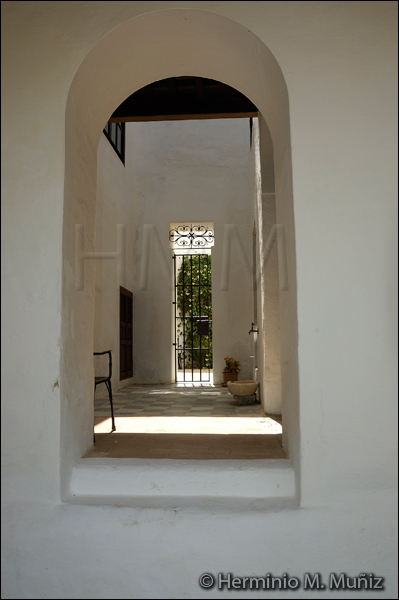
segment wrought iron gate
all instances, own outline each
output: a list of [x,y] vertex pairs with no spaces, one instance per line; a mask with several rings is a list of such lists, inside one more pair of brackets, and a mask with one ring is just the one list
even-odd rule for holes
[[211,254],[179,254],[173,256],[174,264],[174,278],[175,284],[174,299],[175,323],[175,373],[176,381],[187,381],[210,382],[211,378],[213,356],[212,351],[212,301],[211,278]]

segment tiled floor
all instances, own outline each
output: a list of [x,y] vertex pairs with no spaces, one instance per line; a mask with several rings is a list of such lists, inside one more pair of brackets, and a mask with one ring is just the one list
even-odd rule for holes
[[282,446],[281,419],[275,416],[271,418],[265,415],[260,404],[239,406],[227,389],[220,386],[198,386],[177,384],[173,385],[132,386],[113,394],[116,431],[111,433],[110,404],[107,394],[95,400],[95,444],[85,457],[131,458],[220,459],[232,459],[287,458]]
[[[129,387],[113,393],[115,417],[151,416],[226,417],[263,417],[264,415],[261,404],[239,406],[226,388],[214,386],[186,387],[174,385],[136,386]],[[105,417],[110,415],[110,403],[107,395],[95,400],[95,417]]]

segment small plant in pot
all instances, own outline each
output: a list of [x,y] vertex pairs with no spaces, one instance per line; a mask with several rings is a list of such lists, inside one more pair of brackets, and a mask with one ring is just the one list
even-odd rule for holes
[[227,386],[227,381],[237,381],[239,371],[241,370],[240,361],[234,359],[230,357],[224,357],[225,365],[223,372],[223,386]]

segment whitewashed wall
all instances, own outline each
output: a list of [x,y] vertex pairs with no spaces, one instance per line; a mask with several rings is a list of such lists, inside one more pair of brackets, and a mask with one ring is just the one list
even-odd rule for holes
[[[213,221],[215,229],[215,244],[212,250],[212,286],[214,365],[215,382],[221,383],[225,356],[232,356],[242,362],[241,378],[251,377],[250,344],[248,332],[252,318],[251,274],[245,264],[241,249],[234,239],[240,236],[243,249],[250,266],[253,216],[249,186],[249,166],[250,136],[248,119],[211,120],[135,123],[127,124],[127,157],[126,168],[129,174],[135,229],[129,233],[134,239],[135,278],[133,287],[134,299],[134,381],[138,383],[166,383],[171,381],[173,329],[172,312],[172,252],[169,246],[169,223],[177,221],[189,223]],[[225,248],[226,224],[231,226],[233,240],[230,257],[230,274],[227,289],[221,290],[223,252]],[[147,234],[151,242],[148,263],[143,259]]]
[[[357,575],[368,571],[385,577],[385,589],[377,597],[397,598],[396,522],[396,347],[395,331],[396,183],[396,2],[107,2],[3,2],[3,27],[3,288],[3,512],[4,557],[2,582],[4,598],[210,597],[197,586],[200,573],[227,571],[240,575],[321,572],[326,583],[331,571]],[[90,443],[94,285],[84,298],[72,296],[74,224],[94,222],[96,145],[107,116],[130,90],[122,88],[132,70],[138,88],[154,79],[179,74],[188,64],[197,75],[219,78],[240,88],[261,106],[276,148],[276,220],[287,225],[290,295],[282,298],[282,393],[287,411],[285,418],[300,497],[297,507],[259,509],[259,504],[244,498],[239,511],[228,494],[222,510],[214,497],[198,508],[195,497],[186,509],[179,498],[167,499],[163,508],[146,508],[143,497],[130,504],[121,496],[100,507],[98,496],[80,497],[81,504],[61,501],[61,483],[67,482],[73,463]],[[174,463],[171,481],[185,487],[180,465]],[[235,464],[224,473],[222,489],[231,491],[227,479],[240,468]],[[153,464],[147,467],[155,491],[159,477]],[[214,479],[208,464],[199,466],[210,485]],[[94,469],[98,482],[103,479],[105,466],[99,462]],[[289,94],[289,123],[284,106],[284,81]],[[325,590],[322,597],[347,597],[348,593]],[[314,597],[314,592],[299,589],[297,598]],[[271,467],[264,467],[263,482],[271,476]],[[88,281],[94,281],[94,272],[87,267]],[[269,85],[258,76],[263,67]],[[365,597],[365,592],[355,591],[352,597]],[[111,93],[120,84],[120,98]],[[84,123],[83,137],[75,130]]]
[[[95,259],[95,310],[93,351],[100,352],[111,349],[113,362],[112,379],[113,390],[120,388],[119,347],[119,285],[131,290],[134,270],[133,235],[135,225],[133,207],[133,192],[130,187],[131,181],[127,169],[119,158],[106,137],[102,135],[99,143],[97,173],[97,192],[95,230],[95,247],[97,255]],[[108,357],[96,358],[94,366],[98,375],[108,372]],[[105,386],[100,384],[96,391],[96,396],[107,394]],[[104,253],[116,253],[113,258],[103,258]],[[123,386],[130,383],[131,379],[122,381]]]
[[[201,222],[212,221],[215,227],[216,243],[212,249],[214,381],[221,384],[225,356],[232,356],[242,363],[241,379],[252,378],[250,355],[253,349],[248,333],[252,319],[252,302],[251,277],[254,200],[250,196],[250,175],[249,166],[250,138],[249,119],[221,119],[223,120],[132,123],[126,124],[126,157],[124,166],[105,137],[101,137],[98,158],[96,224],[96,294],[94,347],[96,351],[112,348],[114,360],[113,381],[114,390],[130,383],[170,383],[174,377],[172,361],[173,323],[172,254],[169,244],[169,225],[170,221]],[[134,377],[130,380],[119,381],[119,283],[134,293]],[[123,275],[116,259],[103,259],[101,253],[117,251],[117,226],[122,226],[126,239],[126,269]],[[230,264],[228,277],[222,281],[222,269],[227,265],[226,256]]]
[[[254,128],[253,143],[251,155],[251,165],[252,169],[251,180],[253,204],[256,208],[256,266],[257,326],[260,332],[256,335],[258,368],[256,377],[260,384],[260,398],[266,414],[282,414],[281,378],[281,351],[280,302],[279,287],[285,287],[283,280],[280,286],[279,267],[279,252],[281,265],[285,268],[286,260],[285,252],[286,248],[279,238],[282,232],[277,230],[273,146],[270,134],[265,120],[261,117],[254,121]],[[285,279],[284,272],[281,280]]]

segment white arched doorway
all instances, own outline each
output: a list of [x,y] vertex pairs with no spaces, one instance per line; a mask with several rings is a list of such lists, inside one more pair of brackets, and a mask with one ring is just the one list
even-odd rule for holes
[[274,164],[277,222],[284,226],[288,264],[289,291],[281,297],[281,346],[283,370],[283,404],[286,446],[295,462],[298,428],[297,344],[294,225],[292,199],[288,99],[284,79],[276,60],[264,44],[245,28],[230,20],[206,11],[188,10],[167,10],[153,13],[129,21],[104,37],[87,56],[77,71],[69,92],[66,115],[66,157],[63,244],[63,320],[62,339],[64,368],[60,384],[62,401],[61,443],[64,469],[69,470],[75,460],[81,457],[92,442],[92,410],[93,366],[92,357],[94,290],[94,267],[92,261],[86,261],[84,290],[77,290],[75,272],[75,225],[84,225],[85,252],[93,250],[96,180],[97,148],[104,124],[117,106],[128,96],[149,83],[160,79],[188,74],[215,79],[232,86],[244,94],[257,106],[269,129],[274,149],[261,157],[265,163]]

